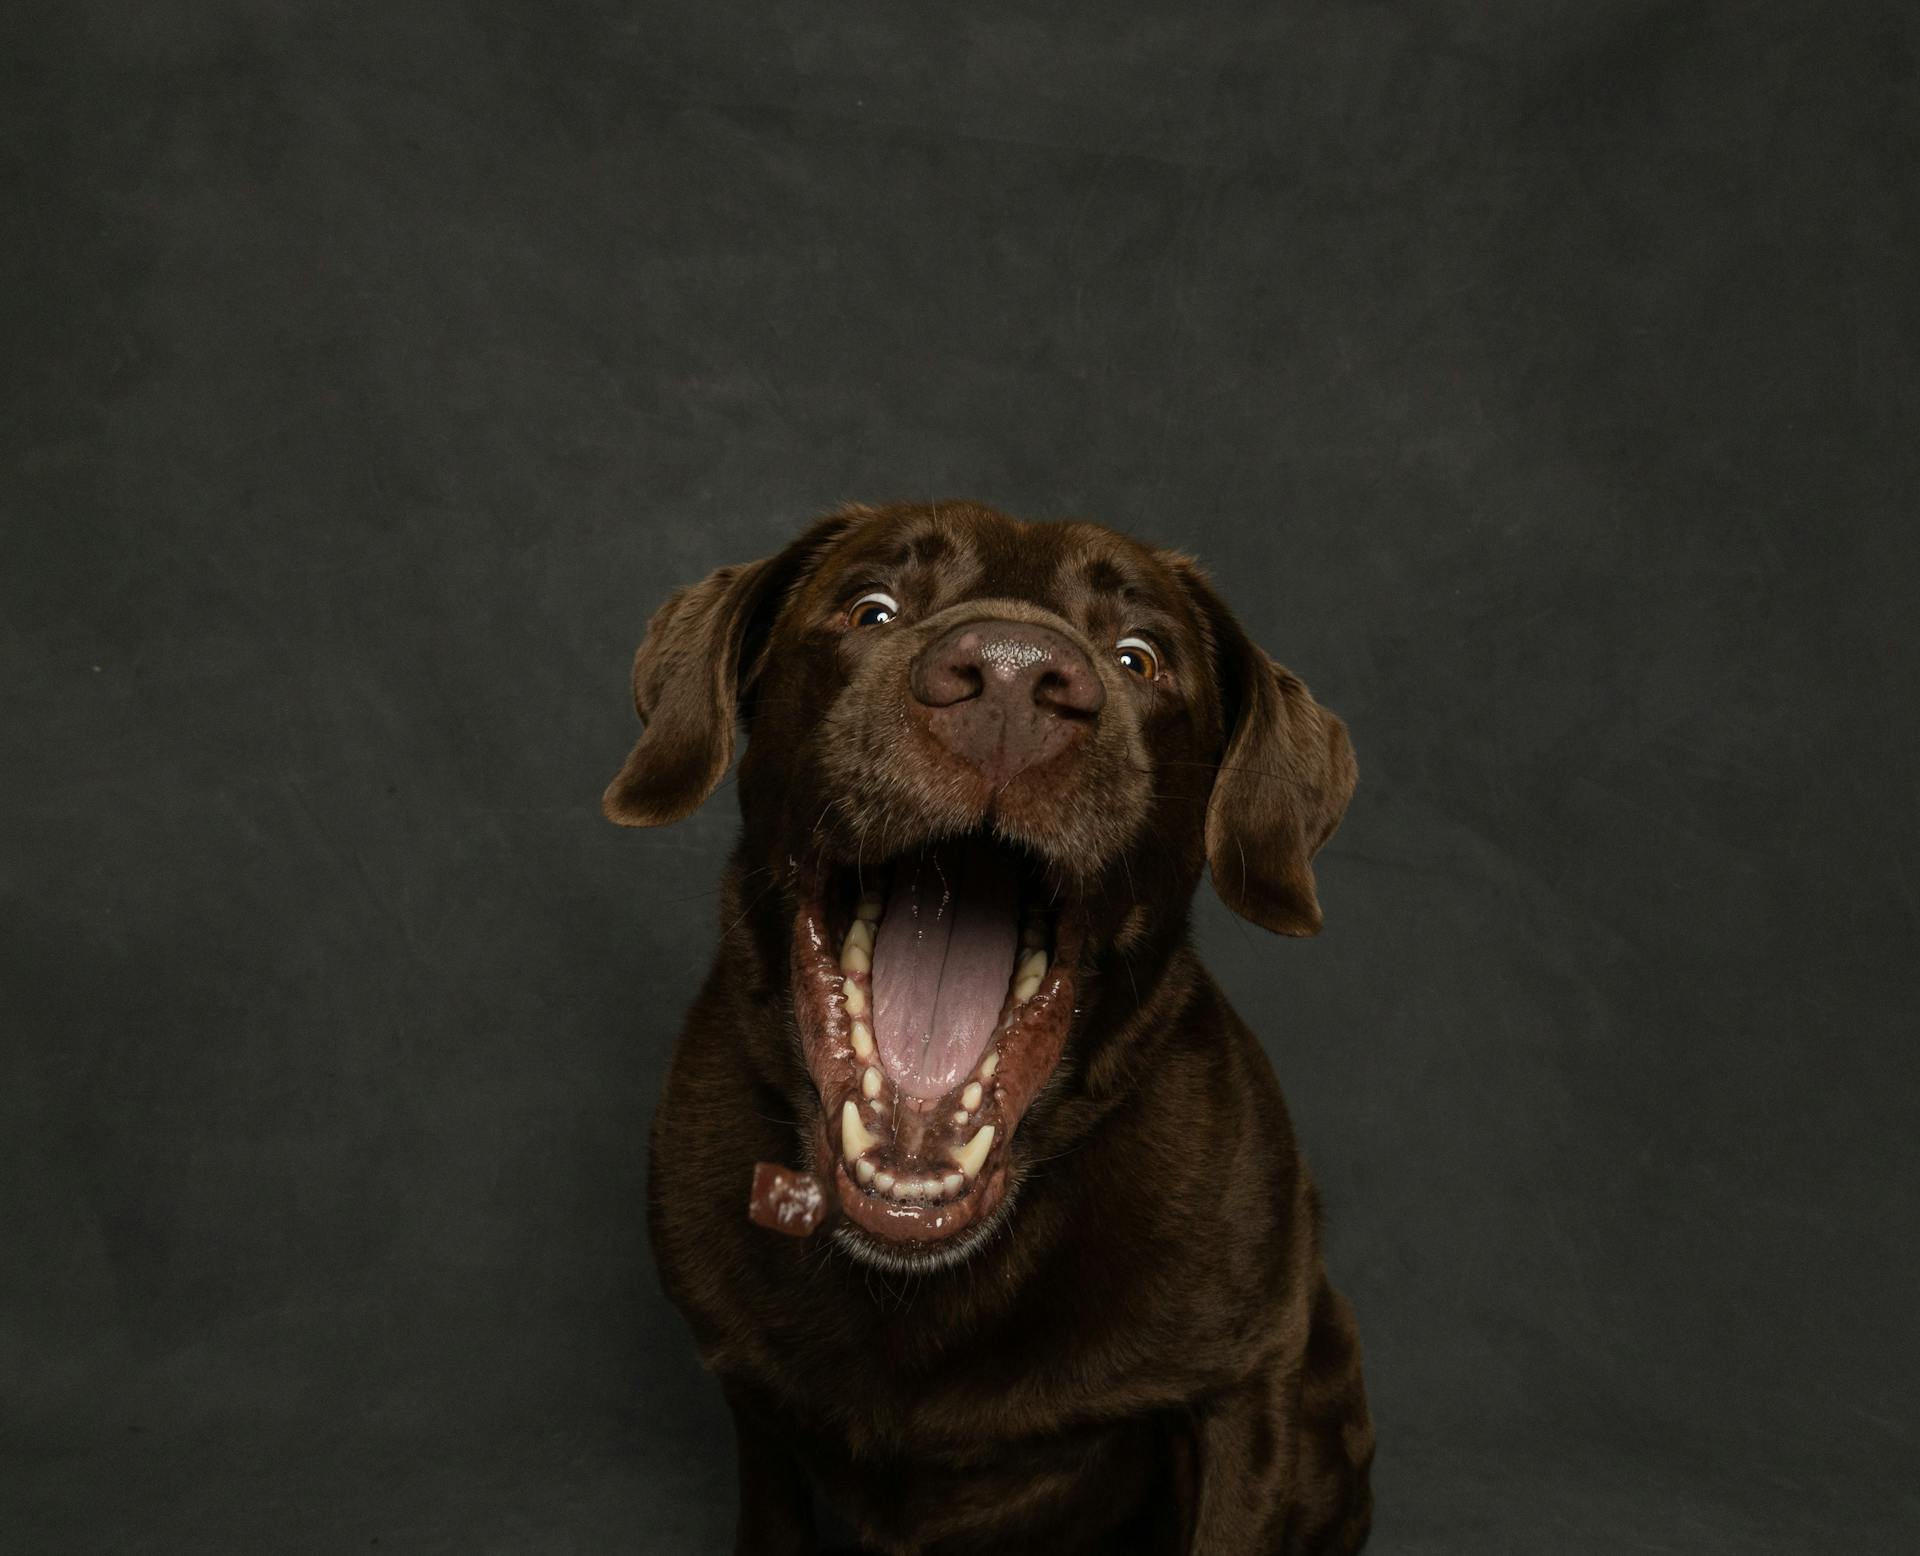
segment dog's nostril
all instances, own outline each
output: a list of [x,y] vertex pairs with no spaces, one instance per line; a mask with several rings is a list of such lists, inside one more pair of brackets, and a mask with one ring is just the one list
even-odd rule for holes
[[959,654],[924,656],[912,669],[910,680],[914,695],[921,703],[933,707],[945,707],[979,698],[985,688],[985,680],[980,666],[969,657]]
[[1067,717],[1090,717],[1098,713],[1104,703],[1105,693],[1104,685],[1090,668],[1079,662],[1072,662],[1065,665],[1051,667],[1041,675],[1035,686],[1033,696],[1036,703]]

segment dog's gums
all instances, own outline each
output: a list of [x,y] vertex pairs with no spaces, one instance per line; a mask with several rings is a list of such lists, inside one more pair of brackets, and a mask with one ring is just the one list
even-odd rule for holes
[[1008,1150],[1022,1115],[1057,1067],[1071,1023],[1081,927],[1072,903],[1055,900],[1032,864],[984,836],[972,834],[865,870],[817,868],[805,878],[793,942],[794,1002],[806,1064],[820,1099],[822,1132],[815,1145],[819,1175],[834,1185],[847,1220],[900,1257],[937,1254],[962,1233],[983,1228],[1009,1195]]

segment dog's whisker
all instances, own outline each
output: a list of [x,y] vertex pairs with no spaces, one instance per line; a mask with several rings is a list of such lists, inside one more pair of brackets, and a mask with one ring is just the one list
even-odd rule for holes
[[723,941],[732,935],[751,914],[765,896],[779,885],[778,880],[773,880],[761,889],[736,918],[721,932]]

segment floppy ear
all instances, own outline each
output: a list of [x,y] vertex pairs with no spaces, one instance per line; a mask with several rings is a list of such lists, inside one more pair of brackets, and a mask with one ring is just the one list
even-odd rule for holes
[[1253,644],[1202,574],[1192,567],[1182,569],[1212,633],[1228,738],[1206,813],[1205,842],[1215,890],[1233,911],[1271,931],[1289,936],[1313,936],[1323,924],[1310,860],[1338,827],[1357,782],[1357,766],[1344,722],[1314,700],[1303,683]]
[[844,530],[857,515],[846,512],[821,520],[779,554],[749,564],[719,568],[702,582],[677,590],[653,616],[632,665],[633,700],[645,729],[602,798],[603,814],[621,826],[656,826],[678,821],[696,810],[716,787],[732,760],[740,695],[758,671],[759,648],[786,593],[825,544]]

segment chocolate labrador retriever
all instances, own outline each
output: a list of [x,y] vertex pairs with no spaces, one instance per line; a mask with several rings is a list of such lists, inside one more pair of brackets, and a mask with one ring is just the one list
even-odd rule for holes
[[740,1492],[737,1552],[774,1556],[815,1550],[815,1492],[879,1552],[919,1556],[1164,1552],[1232,1556],[1359,1550],[1369,1529],[1372,1440],[1354,1319],[1323,1273],[1316,1198],[1269,1061],[1191,949],[1188,907],[1204,865],[1230,908],[1280,935],[1312,935],[1322,923],[1309,861],[1338,824],[1356,777],[1345,727],[1251,641],[1191,560],[1086,523],[1025,523],[977,505],[845,508],[772,556],[680,590],[652,618],[632,671],[643,734],[604,797],[606,814],[626,826],[669,824],[699,807],[730,767],[738,722],[750,736],[737,773],[743,827],[724,880],[720,944],[674,1057],[651,1137],[650,1223],[659,1269],[734,1413]]

